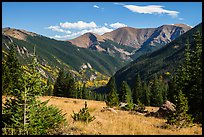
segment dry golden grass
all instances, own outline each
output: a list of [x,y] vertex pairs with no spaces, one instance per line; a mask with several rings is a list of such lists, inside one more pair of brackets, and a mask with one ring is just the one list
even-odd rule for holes
[[[59,97],[44,96],[39,98],[41,101],[50,100],[48,104],[53,105],[57,107],[62,110],[63,113],[66,113],[66,118],[68,122],[67,126],[62,127],[63,132],[67,134],[72,134],[76,135],[85,134],[92,134],[113,135],[202,135],[202,129],[201,127],[197,125],[193,127],[189,128],[175,129],[176,128],[166,129],[160,127],[164,125],[166,120],[152,117],[146,117],[142,115],[133,115],[126,111],[117,110],[117,113],[107,112],[101,112],[101,109],[106,106],[105,102],[101,101],[84,100],[80,99],[67,98]],[[71,116],[74,110],[74,112],[79,112],[80,109],[84,107],[84,102],[87,101],[89,112],[96,117],[96,119],[88,124],[87,125],[81,122],[74,122]],[[154,111],[158,110],[158,107],[147,107],[145,108],[149,111]],[[2,97],[2,102],[4,102],[6,97]]]
[[[78,112],[84,105],[85,100],[68,98],[55,97],[51,97],[45,96],[44,97],[40,97],[40,100],[44,101],[48,99],[50,99],[49,103],[51,106],[51,104],[56,106],[61,109],[62,109],[63,113],[67,113],[66,116],[68,122],[68,126],[64,127],[63,126],[63,131],[69,134],[98,134],[109,135],[113,134],[124,135],[176,135],[193,135],[197,134],[202,135],[202,128],[197,125],[193,127],[189,128],[175,129],[162,129],[161,126],[164,125],[166,120],[152,117],[146,117],[142,115],[133,115],[126,111],[123,111],[117,110],[117,113],[107,112],[101,112],[101,109],[106,106],[105,102],[101,101],[98,101],[86,100],[88,105],[89,110],[92,116],[95,115],[96,119],[90,123],[86,125],[81,122],[74,122],[71,116],[73,113],[73,111]],[[147,107],[147,110],[151,111],[155,111],[159,108],[155,107]]]

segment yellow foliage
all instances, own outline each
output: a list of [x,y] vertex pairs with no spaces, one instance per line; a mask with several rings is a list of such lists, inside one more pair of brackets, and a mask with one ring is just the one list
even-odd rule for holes
[[170,75],[170,72],[167,72],[164,74],[169,75]]

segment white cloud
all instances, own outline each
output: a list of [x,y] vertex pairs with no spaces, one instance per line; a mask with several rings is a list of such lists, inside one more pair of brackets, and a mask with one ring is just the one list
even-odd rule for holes
[[155,5],[142,6],[130,5],[124,5],[122,6],[128,9],[133,12],[141,13],[146,14],[165,14],[169,15],[173,17],[177,17],[179,12],[175,11],[167,10],[163,8],[165,6]]
[[108,26],[108,24],[106,23],[103,24],[106,26]]
[[117,3],[117,2],[113,4],[118,5],[126,5],[122,3]]
[[64,32],[62,28],[61,30],[59,26],[50,26],[46,28],[49,29],[50,29],[54,31],[60,32]]
[[114,30],[103,26],[101,27],[100,27],[89,29],[85,29],[80,31],[74,32],[70,34],[66,35],[63,35],[59,36],[61,35],[56,35],[53,37],[50,38],[55,38],[61,40],[66,40],[75,38],[88,32],[96,33],[97,34],[101,35],[107,32],[113,31]]
[[91,28],[95,28],[98,26],[94,23],[96,22],[93,22],[93,21],[89,23],[81,21],[79,21],[77,22],[72,23],[70,22],[60,23],[60,25],[62,28],[73,29],[84,29]]
[[111,27],[117,29],[115,28],[125,27],[128,25],[121,23],[117,22],[117,23],[110,24]]
[[100,7],[96,5],[92,6],[95,8],[99,8]]
[[52,31],[61,32],[69,34],[72,32],[68,30],[64,30],[59,27],[61,26],[50,26],[45,29],[51,29]]
[[108,28],[103,26],[103,27],[94,28],[87,31],[90,32],[91,32],[101,35],[107,32],[113,31],[113,29]]

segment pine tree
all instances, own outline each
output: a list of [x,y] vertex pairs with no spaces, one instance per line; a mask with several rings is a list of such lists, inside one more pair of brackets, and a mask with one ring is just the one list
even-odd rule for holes
[[19,77],[20,77],[22,72],[22,67],[21,69],[20,64],[16,56],[15,50],[15,46],[13,44],[11,45],[10,46],[10,47],[8,55],[5,62],[2,66],[2,93],[6,95],[11,95],[15,94],[14,89],[20,87],[19,82],[18,83]]
[[72,117],[74,121],[81,121],[86,123],[87,124],[92,121],[96,119],[95,116],[91,116],[89,112],[89,110],[87,106],[87,102],[85,100],[85,107],[81,109],[80,110],[78,113],[73,112],[73,115],[70,116]]
[[133,90],[132,97],[133,95],[133,102],[137,104],[138,104],[138,100],[141,100],[142,96],[142,84],[141,79],[139,73],[137,76]]
[[88,99],[88,92],[86,87],[85,84],[84,84],[82,88],[82,98],[84,99]]
[[64,84],[65,90],[64,91],[64,95],[67,97],[73,98],[77,98],[77,93],[76,89],[75,80],[72,76],[71,73],[68,72],[66,75],[65,79],[63,80],[65,80],[63,84]]
[[192,52],[191,54],[192,54],[190,59],[191,67],[190,74],[191,78],[189,83],[190,87],[189,89],[188,87],[188,93],[186,94],[188,98],[189,104],[189,113],[191,113],[195,119],[195,122],[197,122],[201,123],[202,121],[202,38],[200,32],[196,32],[193,37],[194,39],[194,43],[195,47]]
[[175,80],[175,76],[172,76],[171,80],[168,82],[168,87],[167,98],[170,102],[175,103],[174,95],[177,93],[176,84]]
[[[3,121],[2,121],[4,129],[9,129],[9,133],[4,130],[3,130],[4,134],[46,134],[48,129],[54,128],[58,125],[63,121],[65,120],[63,115],[61,113],[57,108],[48,107],[46,106],[47,102],[41,103],[42,102],[36,100],[37,97],[43,94],[43,91],[47,88],[41,80],[41,78],[40,74],[37,69],[38,66],[36,57],[35,56],[35,48],[34,50],[34,56],[32,64],[29,64],[30,68],[29,72],[23,72],[19,78],[18,79],[18,84],[23,86],[14,89],[15,93],[14,98],[7,98],[4,105],[3,110]],[[40,104],[44,104],[45,105],[40,105]],[[43,115],[38,115],[41,114]],[[44,118],[42,117],[45,116]],[[52,120],[55,119],[57,120]]]
[[128,82],[123,81],[120,88],[120,92],[122,93],[122,97],[121,101],[127,103],[126,109],[127,108],[128,109],[132,109],[133,105],[133,100],[131,94],[132,96],[131,90],[127,83]]
[[[194,36],[194,40],[191,47],[192,50],[190,50],[190,44],[188,40],[187,41],[185,52],[184,54],[185,58],[183,65],[178,68],[176,74],[173,79],[172,82],[174,85],[174,91],[182,91],[188,99],[189,109],[188,113],[191,113],[195,119],[195,122],[201,122],[202,120],[202,40],[201,35],[197,32]],[[173,94],[170,90],[168,91],[172,94]]]
[[116,88],[115,82],[115,78],[113,76],[109,81],[107,85],[108,91],[107,100],[106,101],[106,105],[110,107],[117,106],[119,105],[119,100]]
[[158,80],[157,76],[155,76],[153,82],[152,87],[151,85],[151,89],[150,102],[152,106],[161,106],[163,102],[162,91],[162,90],[160,86],[159,80]]
[[192,119],[190,115],[188,113],[187,115],[188,108],[189,110],[188,106],[188,102],[187,99],[184,94],[183,94],[181,90],[180,90],[176,96],[175,94],[175,99],[176,111],[171,113],[171,114],[168,115],[167,119],[167,123],[171,125],[176,125],[178,127],[187,127],[192,125]]
[[144,82],[143,89],[144,93],[143,94],[141,102],[147,106],[151,105],[150,104],[150,89],[149,85],[148,85],[145,83]]
[[162,103],[166,101],[167,100],[168,88],[168,84],[164,82],[163,78],[161,75],[159,79],[159,84],[162,96],[162,101],[163,99]]
[[60,97],[64,96],[65,86],[65,78],[64,77],[65,73],[63,69],[60,69],[59,73],[54,86],[53,95],[56,96],[62,96]]

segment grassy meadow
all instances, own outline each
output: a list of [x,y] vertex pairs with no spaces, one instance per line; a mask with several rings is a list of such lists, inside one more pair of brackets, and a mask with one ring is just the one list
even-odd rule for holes
[[[63,113],[66,113],[67,125],[61,127],[61,131],[65,134],[79,135],[83,134],[100,135],[202,135],[202,128],[196,124],[194,127],[177,129],[175,128],[163,128],[166,120],[152,117],[146,117],[142,115],[131,114],[127,111],[117,110],[116,109],[117,113],[109,112],[101,112],[101,109],[106,106],[105,102],[101,101],[86,100],[69,98],[57,97],[48,96],[44,96],[39,98],[40,100],[44,101],[49,99],[49,105],[54,105],[61,109]],[[71,116],[73,113],[73,111],[78,113],[80,109],[84,107],[84,102],[87,101],[88,106],[90,114],[95,116],[97,118],[88,124],[87,125],[81,122],[74,122]],[[158,110],[158,107],[145,107],[149,111],[154,111]]]

